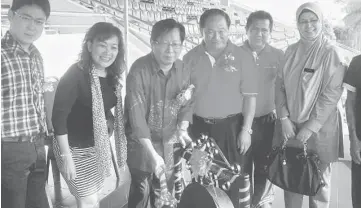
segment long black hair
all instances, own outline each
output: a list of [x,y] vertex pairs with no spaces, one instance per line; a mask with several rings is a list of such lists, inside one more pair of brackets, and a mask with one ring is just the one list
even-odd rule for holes
[[100,41],[104,41],[114,36],[118,38],[119,43],[118,44],[118,53],[116,58],[114,62],[110,66],[106,68],[107,74],[107,78],[110,82],[111,86],[115,88],[119,81],[121,76],[125,69],[124,52],[124,45],[122,35],[122,33],[119,28],[110,23],[104,22],[98,22],[91,27],[86,34],[82,44],[82,50],[79,56],[79,63],[82,68],[91,72],[93,62],[91,54],[88,49],[87,43],[96,41],[94,40]]

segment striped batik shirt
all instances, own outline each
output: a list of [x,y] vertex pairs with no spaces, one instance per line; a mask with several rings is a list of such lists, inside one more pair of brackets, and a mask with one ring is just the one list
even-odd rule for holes
[[1,137],[32,136],[46,131],[43,91],[44,77],[44,73],[43,62],[40,53],[34,45],[31,45],[29,49],[29,53],[24,51],[22,47],[17,43],[9,32],[7,32],[1,41],[1,116],[2,120],[1,125]]

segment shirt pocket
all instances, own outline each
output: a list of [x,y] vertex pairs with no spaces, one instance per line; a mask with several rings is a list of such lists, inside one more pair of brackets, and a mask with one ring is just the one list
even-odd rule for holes
[[270,66],[265,66],[263,69],[264,73],[266,73],[266,78],[267,76],[268,80],[272,80],[276,78],[277,72],[278,67],[275,65],[268,65]]

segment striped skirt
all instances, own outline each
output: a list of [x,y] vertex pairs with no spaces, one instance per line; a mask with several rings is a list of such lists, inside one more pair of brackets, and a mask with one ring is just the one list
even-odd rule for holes
[[[96,162],[96,155],[94,147],[82,148],[70,147],[71,151],[72,157],[74,161],[76,172],[76,178],[72,180],[64,179],[65,180],[72,195],[73,195],[77,198],[85,197],[94,194],[98,192],[103,188],[104,184],[104,179],[98,172]],[[60,155],[60,151],[58,143],[56,139],[53,139],[53,149],[56,160],[58,166],[60,171],[64,170],[63,169],[63,160]]]

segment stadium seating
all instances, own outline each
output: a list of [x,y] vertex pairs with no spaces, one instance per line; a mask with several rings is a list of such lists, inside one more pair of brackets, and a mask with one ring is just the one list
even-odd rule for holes
[[[204,10],[211,8],[219,8],[224,10],[229,14],[231,19],[230,34],[230,39],[237,44],[244,41],[246,38],[245,24],[246,26],[247,17],[249,13],[228,7],[222,7],[212,2],[197,0],[135,0],[131,1],[128,1],[130,19],[135,21],[132,26],[138,26],[139,31],[149,35],[152,25],[159,20],[167,18],[173,18],[185,25],[186,33],[186,47],[186,51],[190,49],[201,42],[201,36],[198,24],[200,16]],[[295,28],[287,27],[278,22],[274,22],[273,32],[271,38],[271,44],[279,48],[284,49],[290,44],[294,43],[299,38]],[[124,10],[123,0],[77,0],[89,5],[93,5],[96,12],[105,12],[116,15],[118,19],[122,19],[119,12]],[[111,11],[115,9],[118,12]]]

